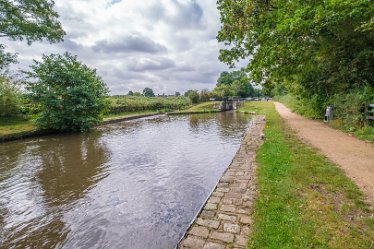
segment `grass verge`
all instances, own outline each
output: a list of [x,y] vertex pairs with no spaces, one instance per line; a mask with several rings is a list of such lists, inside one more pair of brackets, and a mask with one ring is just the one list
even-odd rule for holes
[[264,133],[266,137],[265,142],[259,150],[256,159],[258,164],[257,175],[258,192],[253,215],[254,222],[249,241],[248,248],[341,248],[374,248],[374,224],[373,211],[364,201],[364,197],[356,185],[335,165],[330,162],[316,150],[300,142],[293,133],[281,120],[272,103],[258,102],[244,104],[241,110],[266,114],[267,122]]
[[[327,124],[332,127],[340,130],[347,133],[351,134],[357,138],[365,141],[370,143],[374,143],[374,127],[367,124],[363,126],[357,126],[359,125],[354,126],[345,124],[342,119],[337,119],[335,116],[333,120]],[[293,97],[289,95],[279,96],[275,97],[275,100],[280,102],[286,106],[294,112],[304,116],[308,118],[314,119],[318,119],[319,115],[312,110],[306,106],[300,105]],[[323,116],[319,119],[322,120]]]
[[185,110],[172,112],[171,114],[183,114],[202,113],[209,113],[220,112],[219,108],[219,104],[220,102],[215,101],[213,102],[208,102],[200,103],[189,108]]
[[1,117],[0,120],[0,136],[4,136],[14,134],[36,130],[37,128],[33,121],[30,119],[17,118],[13,118]]

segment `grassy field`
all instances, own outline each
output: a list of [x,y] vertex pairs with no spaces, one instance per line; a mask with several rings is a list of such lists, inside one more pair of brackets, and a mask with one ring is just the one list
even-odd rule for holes
[[264,144],[257,153],[258,168],[257,173],[258,195],[256,201],[253,215],[254,221],[248,247],[252,249],[265,248],[297,248],[374,248],[374,213],[364,201],[364,196],[357,187],[344,174],[338,167],[330,162],[316,150],[300,142],[281,120],[272,103],[268,102],[244,103],[242,111],[262,113],[266,114],[267,124],[264,132],[266,137]]

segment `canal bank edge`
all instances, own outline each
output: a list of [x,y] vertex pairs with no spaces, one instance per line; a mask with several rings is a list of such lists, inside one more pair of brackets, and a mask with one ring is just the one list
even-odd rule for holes
[[239,149],[230,165],[225,172],[214,190],[177,246],[177,248],[184,249],[242,249],[246,248],[248,237],[249,236],[252,222],[251,213],[256,193],[256,152],[262,143],[263,136],[262,133],[266,122],[264,116],[255,116],[253,120],[253,124],[246,134]]
[[[160,115],[166,114],[167,115],[179,115],[196,114],[209,113],[213,113],[222,112],[220,111],[201,111],[197,112],[179,112],[165,113],[159,112],[155,113],[141,114],[132,115],[105,120],[99,124],[96,126],[98,126],[115,123],[124,121],[128,121],[142,118]],[[9,142],[11,141],[24,139],[29,138],[39,137],[43,136],[56,134],[60,134],[53,131],[45,130],[30,130],[32,131],[27,131],[5,135],[0,136],[0,143]]]
[[[28,138],[39,137],[49,135],[57,134],[61,134],[62,133],[57,133],[53,131],[47,130],[31,130],[33,131],[28,131],[12,134],[0,136],[0,143],[8,142],[16,140],[24,139]],[[132,115],[116,118],[104,120],[104,121],[97,125],[98,126],[114,123],[125,121],[128,121],[152,116],[161,115],[165,113],[148,113],[150,114],[146,114]]]

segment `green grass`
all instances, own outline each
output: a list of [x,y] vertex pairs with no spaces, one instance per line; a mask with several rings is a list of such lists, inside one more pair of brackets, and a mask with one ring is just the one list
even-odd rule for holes
[[[336,117],[330,122],[326,124],[336,129],[338,129],[344,132],[351,134],[357,138],[374,144],[374,126],[367,125],[354,125],[350,124],[350,125],[345,124],[342,119],[337,119]],[[308,107],[300,104],[293,97],[289,95],[283,96],[278,96],[273,99],[279,101],[290,109],[294,112],[304,116],[308,118],[314,119],[321,120],[321,123],[323,117],[315,112]]]
[[215,101],[213,102],[206,102],[197,104],[187,109],[180,111],[173,112],[173,114],[180,114],[197,113],[206,113],[219,112],[220,110],[218,109],[219,105],[220,102]]
[[0,136],[4,136],[18,133],[31,131],[36,130],[36,126],[32,120],[31,119],[15,118],[1,117],[0,120]]
[[[1,117],[0,122],[0,137],[2,136],[6,136],[13,135],[24,132],[28,132],[36,130],[38,130],[33,118],[28,119],[16,118],[7,118]],[[146,111],[125,112],[114,114],[109,114],[104,116],[104,121],[109,120],[126,117],[146,114],[150,114],[157,113],[157,111],[149,110],[144,110]]]
[[114,114],[108,114],[104,116],[104,120],[110,120],[114,119],[121,118],[129,116],[141,115],[148,114],[155,114],[159,112],[151,110],[146,110],[144,111],[129,112],[125,112]]
[[364,197],[356,185],[335,165],[330,162],[316,150],[300,142],[289,128],[281,120],[272,103],[268,102],[257,102],[255,103],[245,103],[241,111],[265,113],[267,118],[267,123],[264,131],[266,138],[264,143],[257,153],[257,161],[258,165],[257,174],[258,194],[255,204],[253,216],[254,222],[250,236],[248,248],[289,248],[374,248],[374,223],[373,212],[364,201]]

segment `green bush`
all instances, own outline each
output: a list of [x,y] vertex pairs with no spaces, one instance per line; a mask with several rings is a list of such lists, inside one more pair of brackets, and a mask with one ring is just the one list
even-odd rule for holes
[[110,104],[109,109],[109,114],[116,114],[126,112],[132,112],[150,110],[173,110],[185,108],[191,104],[190,100],[186,97],[169,97],[165,98],[161,97],[153,97],[153,98],[134,96],[115,96],[107,98]]
[[353,131],[357,128],[361,128],[369,124],[365,116],[365,107],[367,104],[374,103],[374,89],[367,87],[363,90],[359,90],[353,91],[349,93],[342,93],[334,95],[329,102],[334,108],[334,114],[335,118],[342,121],[342,125],[345,130]]
[[17,86],[7,77],[3,75],[0,75],[0,116],[4,117],[8,117],[15,116],[19,114],[20,114],[21,102],[21,95],[19,91]]
[[89,68],[76,59],[78,58],[66,52],[64,55],[57,55],[53,54],[49,56],[44,55],[41,62],[37,61],[31,67],[34,71],[27,73],[29,77],[39,79],[34,83],[30,83],[29,89],[32,93],[33,99],[41,105],[41,115],[36,121],[40,128],[49,129],[59,131],[87,131],[94,125],[101,121],[107,105],[106,98],[108,91],[106,86],[100,77],[97,75],[95,70]]

